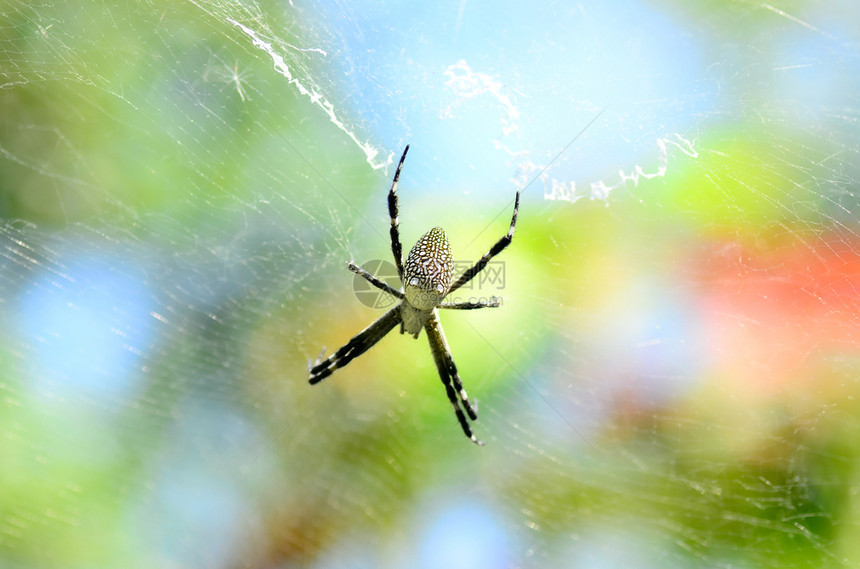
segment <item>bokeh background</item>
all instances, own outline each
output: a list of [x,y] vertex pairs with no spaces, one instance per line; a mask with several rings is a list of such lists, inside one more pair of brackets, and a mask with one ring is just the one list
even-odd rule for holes
[[[421,6],[390,2],[5,2],[0,8],[0,568],[575,567],[860,567],[860,205],[858,198],[860,127],[860,11],[852,0],[709,1],[453,2]],[[396,160],[407,142],[412,145],[401,179],[401,227],[405,248],[432,226],[445,226],[458,261],[475,260],[506,231],[515,189],[524,188],[517,234],[494,275],[469,291],[504,298],[498,310],[441,314],[462,377],[482,416],[474,426],[485,447],[468,444],[453,417],[425,342],[394,334],[317,387],[307,385],[307,365],[325,345],[331,352],[382,313],[357,298],[345,262],[390,262],[385,197]]]

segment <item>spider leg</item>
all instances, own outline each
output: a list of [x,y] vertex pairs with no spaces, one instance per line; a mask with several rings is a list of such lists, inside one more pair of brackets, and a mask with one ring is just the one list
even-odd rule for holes
[[472,267],[463,273],[453,285],[449,289],[448,294],[456,290],[466,284],[476,275],[483,270],[490,260],[501,252],[511,243],[515,229],[517,219],[520,195],[519,188],[516,193],[515,201],[511,223],[507,234],[498,240],[484,256]]
[[396,170],[388,196],[388,205],[390,220],[390,236],[392,252],[399,278],[403,279],[402,246],[399,235],[399,222],[398,218],[399,212],[398,199],[396,191],[399,178],[404,161],[410,145],[406,145]]
[[396,297],[401,300],[405,298],[404,294],[400,291],[395,289],[359,266],[355,265],[353,261],[349,261],[348,266],[349,270],[363,277],[374,286]]
[[333,354],[321,362],[317,362],[310,370],[309,383],[316,384],[329,376],[336,370],[347,365],[350,361],[366,352],[396,326],[400,321],[400,308],[398,304],[350,340]]
[[474,443],[480,445],[485,444],[476,438],[463,411],[463,407],[471,420],[477,420],[477,413],[470,403],[459,376],[435,309],[424,327],[426,331],[432,354],[440,377],[445,387],[447,396],[454,410],[458,420],[466,436]]
[[493,296],[489,300],[483,299],[478,301],[456,302],[444,302],[438,305],[438,308],[445,309],[449,309],[468,310],[485,308],[490,307],[498,307],[502,304],[497,297]]

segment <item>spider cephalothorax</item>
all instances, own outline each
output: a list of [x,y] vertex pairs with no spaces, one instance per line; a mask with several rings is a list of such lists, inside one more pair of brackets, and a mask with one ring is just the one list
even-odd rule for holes
[[477,414],[464,389],[438,317],[438,309],[476,309],[500,306],[495,296],[488,301],[444,302],[446,297],[467,283],[485,268],[488,262],[511,243],[516,224],[520,194],[517,190],[511,223],[507,234],[498,240],[484,256],[453,283],[453,260],[449,243],[442,228],[436,227],[424,234],[411,249],[404,267],[399,233],[397,183],[409,148],[407,144],[399,163],[388,195],[388,207],[391,224],[390,231],[392,252],[398,273],[404,286],[403,291],[395,289],[350,261],[347,267],[374,285],[401,300],[397,306],[391,309],[326,359],[321,361],[322,355],[310,368],[310,384],[316,384],[371,348],[399,323],[401,334],[405,332],[417,338],[423,328],[426,332],[434,361],[450,402],[465,434],[476,444],[483,444],[474,435],[467,419],[476,420]]

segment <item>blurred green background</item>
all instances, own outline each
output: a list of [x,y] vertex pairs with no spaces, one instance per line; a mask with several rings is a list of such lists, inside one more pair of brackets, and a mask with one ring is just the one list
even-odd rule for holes
[[[4,3],[0,12],[0,335],[0,568],[150,567],[859,567],[860,225],[857,220],[860,10],[851,2],[619,2],[415,5],[391,3],[120,2]],[[330,353],[382,313],[357,300],[345,261],[390,260],[385,194],[404,144],[412,144],[400,183],[403,247],[435,225],[445,226],[458,262],[476,260],[506,231],[516,186],[525,188],[516,235],[493,276],[467,292],[503,298],[501,309],[441,314],[458,369],[481,414],[474,427],[485,448],[467,443],[450,409],[423,336],[416,341],[396,333],[315,388],[307,384],[307,364],[326,346]]]

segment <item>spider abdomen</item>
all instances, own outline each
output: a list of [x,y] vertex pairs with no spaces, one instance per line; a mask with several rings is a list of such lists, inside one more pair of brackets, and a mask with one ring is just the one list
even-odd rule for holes
[[404,293],[409,304],[420,311],[429,311],[436,307],[442,300],[450,287],[453,276],[453,260],[449,243],[442,227],[434,227],[422,236],[412,248],[406,260],[404,268]]

